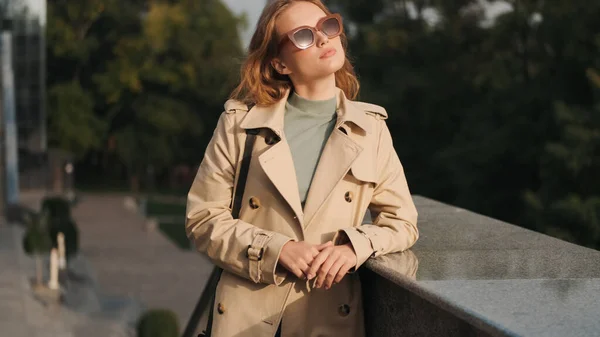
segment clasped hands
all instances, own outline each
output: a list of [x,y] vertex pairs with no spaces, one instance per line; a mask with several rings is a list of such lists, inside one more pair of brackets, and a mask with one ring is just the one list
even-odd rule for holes
[[356,255],[351,243],[336,246],[330,241],[320,245],[315,245],[302,241],[298,242],[290,241],[283,246],[278,263],[283,267],[301,279],[306,279],[311,280],[316,277],[314,287],[318,288],[325,287],[325,289],[330,289],[334,282],[339,283],[351,268],[356,267]]

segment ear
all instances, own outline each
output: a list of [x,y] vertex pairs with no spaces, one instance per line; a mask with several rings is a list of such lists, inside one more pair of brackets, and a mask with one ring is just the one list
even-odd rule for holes
[[272,67],[279,73],[283,75],[287,75],[291,74],[291,73],[290,69],[286,67],[286,66],[281,59],[277,58],[274,58],[271,62]]

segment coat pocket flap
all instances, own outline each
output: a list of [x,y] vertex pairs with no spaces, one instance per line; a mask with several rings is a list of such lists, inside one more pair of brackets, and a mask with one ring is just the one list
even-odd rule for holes
[[376,160],[370,156],[361,155],[351,166],[351,172],[354,177],[359,180],[365,182],[373,183],[377,183],[377,179]]

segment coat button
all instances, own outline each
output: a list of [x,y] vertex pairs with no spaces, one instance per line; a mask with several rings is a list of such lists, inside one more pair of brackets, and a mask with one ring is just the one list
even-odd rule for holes
[[353,198],[353,193],[350,191],[349,191],[345,193],[345,199],[348,203],[352,202]]
[[257,209],[261,207],[259,199],[255,197],[251,197],[249,200],[249,204],[252,209]]
[[218,303],[217,310],[219,314],[224,314],[225,310],[225,308],[223,304],[222,303]]
[[270,135],[265,138],[265,143],[268,145],[273,145],[279,142],[279,138],[276,136],[274,135]]
[[349,315],[350,311],[350,306],[346,304],[342,304],[344,305],[340,305],[338,309],[338,312],[340,316],[345,317]]

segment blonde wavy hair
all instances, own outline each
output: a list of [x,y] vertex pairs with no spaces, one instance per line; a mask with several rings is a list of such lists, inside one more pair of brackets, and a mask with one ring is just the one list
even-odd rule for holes
[[[312,3],[319,7],[327,14],[331,14],[328,8],[319,0],[276,0],[271,2],[264,9],[258,22],[256,30],[253,35],[248,50],[248,54],[241,67],[239,84],[229,97],[247,104],[254,104],[266,106],[276,103],[284,97],[288,89],[292,89],[293,85],[288,76],[280,74],[272,67],[271,62],[278,54],[278,43],[280,39],[276,32],[275,25],[277,19],[282,12],[294,2],[299,1],[304,1]],[[347,37],[344,32],[340,37],[346,55],[346,59],[342,68],[335,73],[336,85],[345,93],[346,97],[352,100],[357,97],[359,90],[359,83],[351,63],[348,58],[347,51]]]

